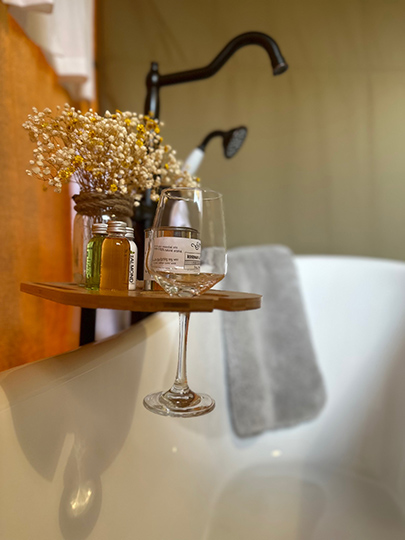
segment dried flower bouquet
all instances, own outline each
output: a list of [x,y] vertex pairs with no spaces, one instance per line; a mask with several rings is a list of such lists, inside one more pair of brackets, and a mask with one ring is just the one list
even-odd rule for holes
[[151,117],[130,112],[117,111],[113,114],[107,111],[103,117],[92,110],[83,114],[66,103],[63,108],[58,107],[55,116],[49,107],[40,112],[35,108],[23,126],[27,131],[32,142],[36,143],[36,147],[33,151],[34,159],[30,161],[31,168],[26,171],[28,175],[35,175],[46,183],[45,187],[52,186],[56,192],[60,192],[63,185],[71,181],[77,182],[82,192],[119,193],[132,197],[135,205],[139,204],[145,190],[150,189],[152,201],[158,198],[158,187],[179,186],[195,186],[199,180],[181,169],[181,163],[177,160],[175,151],[168,145],[163,145],[163,139],[160,134],[161,123]]

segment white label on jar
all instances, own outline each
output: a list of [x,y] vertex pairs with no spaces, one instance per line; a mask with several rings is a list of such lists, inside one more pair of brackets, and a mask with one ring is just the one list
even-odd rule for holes
[[156,237],[153,242],[153,266],[155,270],[173,273],[192,274],[198,274],[200,270],[201,244],[200,240],[191,238],[173,237]]
[[137,247],[134,241],[129,239],[128,238],[130,245],[129,268],[129,287],[128,285],[129,290],[135,290],[136,288],[136,278],[137,256]]
[[150,281],[151,279],[150,273],[148,271],[146,261],[147,263],[147,258],[148,254],[150,239],[148,234],[145,234],[144,254],[144,281]]

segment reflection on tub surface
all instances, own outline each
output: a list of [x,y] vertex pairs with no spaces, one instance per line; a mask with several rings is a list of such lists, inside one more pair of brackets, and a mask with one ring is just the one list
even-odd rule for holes
[[206,540],[247,540],[254,534],[255,540],[317,540],[334,539],[356,540],[360,539],[379,540],[386,538],[397,540],[405,539],[405,519],[400,509],[389,493],[379,485],[365,477],[342,471],[321,467],[309,467],[302,471],[293,464],[272,468],[268,466],[256,467],[243,471],[228,483],[215,501],[212,517]]
[[[10,413],[19,446],[32,469],[48,483],[48,487],[56,491],[56,502],[59,498],[59,525],[63,538],[67,540],[79,540],[87,538],[98,520],[103,498],[101,476],[118,455],[130,430],[140,376],[141,362],[131,361],[127,353],[132,350],[134,343],[123,336],[119,344],[109,341],[95,345],[17,370],[2,374],[0,381],[1,387],[10,405],[10,409],[3,409],[3,418]],[[32,508],[40,495],[29,484],[25,487],[32,498]],[[117,363],[127,360],[125,371],[118,369],[107,359],[113,355]],[[15,535],[16,540],[24,537]]]

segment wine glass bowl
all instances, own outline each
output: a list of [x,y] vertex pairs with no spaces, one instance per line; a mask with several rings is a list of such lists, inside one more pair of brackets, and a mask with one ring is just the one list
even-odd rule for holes
[[146,264],[150,274],[165,291],[172,295],[188,297],[201,294],[211,288],[223,278],[226,272],[226,260],[225,229],[222,199],[222,195],[214,191],[194,188],[174,188],[164,190],[161,195],[154,222],[150,235],[149,248],[146,257]]
[[[152,278],[171,296],[188,297],[199,295],[210,289],[226,275],[226,246],[224,217],[222,195],[214,191],[197,188],[170,188],[162,191],[149,238],[149,243],[146,255],[146,267]],[[182,311],[179,315],[180,328],[179,337],[179,352],[176,378],[173,385],[168,391],[151,394],[144,399],[144,404],[147,409],[158,414],[173,416],[198,416],[211,411],[216,404],[210,396],[193,392],[188,386],[186,371],[186,356],[188,329],[190,313]]]

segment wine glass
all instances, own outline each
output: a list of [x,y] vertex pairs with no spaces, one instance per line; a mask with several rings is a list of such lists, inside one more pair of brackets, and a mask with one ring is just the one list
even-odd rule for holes
[[[162,191],[149,238],[149,245],[146,255],[146,265],[150,274],[163,289],[172,296],[189,297],[202,294],[224,278],[226,271],[226,246],[224,217],[222,195],[214,191],[197,188],[169,188]],[[174,383],[169,390],[148,395],[144,399],[144,405],[148,410],[161,415],[187,417],[203,415],[214,409],[216,403],[210,396],[193,392],[188,386],[186,368],[186,352],[190,312],[179,312],[179,342],[177,371]]]

